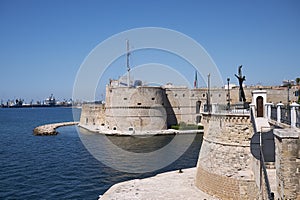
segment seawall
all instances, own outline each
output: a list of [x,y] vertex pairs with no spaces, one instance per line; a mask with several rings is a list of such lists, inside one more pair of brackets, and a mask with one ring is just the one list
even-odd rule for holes
[[34,127],[33,133],[34,135],[39,136],[56,135],[59,133],[55,130],[58,128],[63,126],[67,126],[78,125],[79,122],[60,122],[62,123],[57,123],[42,125],[35,128]]

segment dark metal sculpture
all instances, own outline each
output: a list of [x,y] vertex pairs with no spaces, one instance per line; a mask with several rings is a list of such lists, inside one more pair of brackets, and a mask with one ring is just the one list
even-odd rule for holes
[[242,84],[244,84],[242,83],[246,80],[244,75],[243,77],[242,74],[242,69],[241,71],[242,65],[238,67],[238,75],[235,74],[235,75],[238,79],[239,83],[239,101],[242,102],[246,102],[245,94],[243,88]]

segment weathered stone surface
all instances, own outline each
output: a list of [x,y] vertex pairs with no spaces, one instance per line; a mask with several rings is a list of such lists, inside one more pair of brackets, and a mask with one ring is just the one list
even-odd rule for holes
[[274,129],[275,141],[275,148],[276,156],[275,160],[276,170],[276,174],[277,190],[281,199],[300,199],[300,159],[299,155],[300,147],[300,141],[299,137],[300,133],[298,129]]
[[55,130],[60,127],[65,126],[77,125],[79,123],[77,122],[61,122],[63,123],[58,123],[50,124],[39,126],[35,128],[34,127],[33,133],[34,135],[39,136],[55,135],[59,133]]
[[103,195],[99,200],[130,200],[134,199],[141,200],[182,200],[186,199],[191,200],[197,200],[201,199],[212,200],[217,198],[206,194],[197,188],[194,183],[195,180],[196,168],[192,168],[188,169],[183,169],[181,174],[177,172],[179,171],[175,171],[159,174],[153,177],[142,179],[137,179],[120,183],[114,185],[106,192]]
[[198,161],[197,167],[196,186],[205,192],[211,195],[214,195],[222,199],[256,199],[258,192],[252,170],[253,157],[250,151],[250,142],[253,134],[253,130],[249,115],[233,114],[213,114],[204,116],[204,128],[205,126],[204,137]]

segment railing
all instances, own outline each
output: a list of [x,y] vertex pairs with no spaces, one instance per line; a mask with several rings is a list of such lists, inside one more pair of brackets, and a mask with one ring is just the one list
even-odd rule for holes
[[261,187],[263,182],[265,187],[266,188],[261,188],[261,192],[262,192],[261,196],[262,196],[264,200],[266,197],[263,192],[264,191],[268,192],[267,193],[267,197],[269,200],[273,200],[274,198],[273,194],[272,194],[268,177],[266,168],[265,161],[263,153],[263,148],[261,143],[260,148],[260,164],[261,170],[260,168],[261,176]]
[[285,124],[290,126],[291,127],[296,128],[294,127],[300,128],[300,113],[299,108],[300,110],[300,105],[296,103],[289,104],[288,106],[284,106],[284,104],[280,103],[275,106],[270,103],[268,103],[267,105],[266,103],[267,118],[272,120],[276,122],[278,124]]
[[205,112],[216,113],[225,113],[242,114],[249,114],[249,106],[246,106],[246,108],[244,108],[244,105],[230,105],[230,108],[228,105],[224,104],[213,104],[209,105],[205,104],[204,107],[203,111]]
[[298,108],[300,107],[296,108],[296,127],[300,128],[300,108]]
[[271,109],[271,119],[277,121],[277,108],[274,106],[272,106]]
[[260,148],[259,164],[260,172],[259,180],[260,198],[263,199],[274,200],[274,197],[272,192],[271,191],[270,184],[268,178],[263,152],[262,135],[261,131],[257,132],[257,128],[255,120],[255,116],[252,109],[250,109],[250,116],[253,128],[254,134],[259,134],[260,136],[259,144]]
[[252,109],[250,111],[250,116],[251,120],[254,133],[254,134],[257,133],[257,128],[255,118],[255,116]]
[[286,124],[291,125],[291,111],[289,106],[281,108],[281,122]]

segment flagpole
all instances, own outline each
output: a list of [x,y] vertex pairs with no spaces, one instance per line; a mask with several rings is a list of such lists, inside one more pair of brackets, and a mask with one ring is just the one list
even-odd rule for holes
[[195,71],[195,77],[194,84],[194,88],[198,88],[198,84],[197,75],[197,71]]

